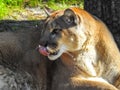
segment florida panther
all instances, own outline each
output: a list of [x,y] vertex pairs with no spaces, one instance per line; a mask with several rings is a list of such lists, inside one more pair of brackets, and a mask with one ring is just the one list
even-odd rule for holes
[[39,50],[40,53],[46,56],[51,60],[57,60],[56,62],[58,66],[57,66],[56,70],[53,75],[52,82],[52,90],[104,90],[120,90],[120,53],[114,40],[111,34],[105,24],[100,20],[96,17],[93,16],[84,10],[76,7],[72,7],[64,10],[55,11],[46,19],[44,29],[42,33],[42,37],[40,41]]

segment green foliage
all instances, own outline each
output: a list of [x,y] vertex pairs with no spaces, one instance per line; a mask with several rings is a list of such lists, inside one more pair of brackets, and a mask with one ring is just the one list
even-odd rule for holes
[[3,19],[4,15],[5,16],[10,12],[14,11],[14,9],[18,8],[22,9],[20,8],[23,8],[27,6],[32,7],[36,7],[40,6],[41,7],[48,6],[50,8],[54,9],[54,10],[66,8],[72,6],[70,5],[74,6],[72,5],[77,6],[78,6],[82,8],[83,8],[83,6],[84,0],[0,0],[0,19]]
[[15,7],[19,7],[20,8],[23,2],[23,0],[0,0],[0,19],[3,19],[7,14],[8,16],[8,12],[9,14]]
[[68,8],[66,7],[74,6],[78,6],[82,8],[83,8],[83,6],[84,0],[48,0],[50,1],[46,2],[48,6],[49,7],[56,10],[59,9]]
[[0,19],[6,14],[7,14],[8,11],[7,10],[5,3],[2,2],[5,0],[1,0],[0,3]]
[[5,5],[12,6],[21,6],[23,2],[23,0],[2,0]]
[[30,0],[27,2],[28,6],[32,7],[39,6],[39,4],[43,1],[41,0]]

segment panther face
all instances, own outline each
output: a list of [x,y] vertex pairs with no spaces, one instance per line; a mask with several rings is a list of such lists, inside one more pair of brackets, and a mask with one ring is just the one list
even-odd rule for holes
[[82,22],[82,19],[71,9],[67,9],[65,10],[57,11],[53,13],[47,18],[45,23],[43,33],[42,31],[42,36],[40,40],[39,50],[41,54],[45,55],[46,57],[47,55],[50,60],[55,60],[60,57],[63,53],[72,52],[79,50],[80,50],[83,44],[86,40],[86,37],[84,32],[84,28],[81,22]]

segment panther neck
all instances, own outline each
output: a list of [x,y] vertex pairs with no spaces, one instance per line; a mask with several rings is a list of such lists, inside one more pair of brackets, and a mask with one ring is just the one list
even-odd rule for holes
[[[87,76],[96,76],[96,72],[97,74],[95,67],[97,63],[96,64],[97,61],[96,56],[96,52],[94,48],[92,47],[89,49],[91,50],[79,51],[67,53],[64,53],[61,58],[62,58],[62,61],[64,65],[65,65],[76,73],[80,73],[81,75],[81,73]],[[73,67],[75,68],[70,68]]]

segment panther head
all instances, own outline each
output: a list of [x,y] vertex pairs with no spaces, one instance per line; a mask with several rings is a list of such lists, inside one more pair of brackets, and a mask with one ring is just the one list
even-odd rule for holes
[[40,41],[39,49],[40,53],[46,56],[51,60],[55,60],[60,57],[63,53],[72,52],[74,52],[80,50],[85,42],[87,38],[86,35],[86,30],[84,28],[84,24],[83,19],[80,13],[81,13],[82,9],[76,8],[68,8],[68,9],[57,11],[56,11],[52,13],[51,14],[46,20],[44,26],[44,27]]

